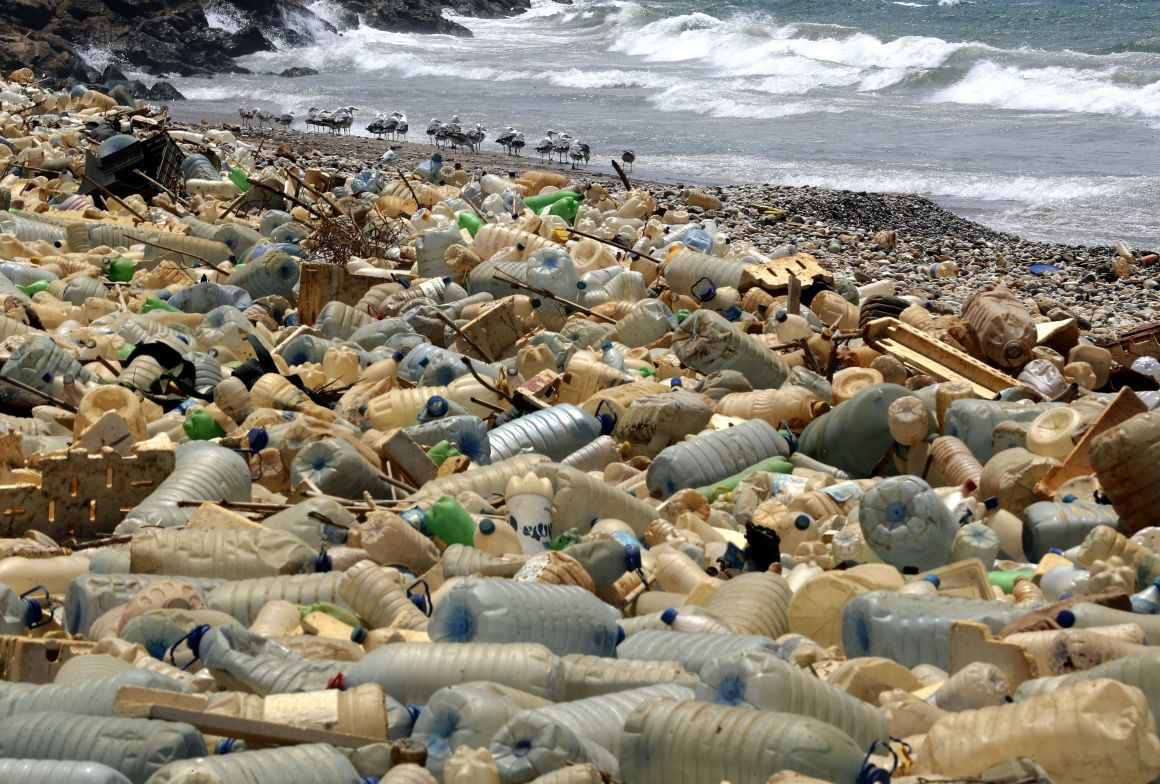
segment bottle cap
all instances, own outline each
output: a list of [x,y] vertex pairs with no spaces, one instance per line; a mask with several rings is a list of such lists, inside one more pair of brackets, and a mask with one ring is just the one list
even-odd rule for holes
[[667,625],[671,625],[675,620],[678,614],[678,609],[671,607],[664,610],[661,614],[661,621]]
[[479,531],[485,535],[490,535],[494,533],[496,529],[495,523],[489,519],[485,519],[479,523],[478,527]]
[[794,520],[794,524],[797,529],[803,531],[807,530],[812,522],[810,517],[805,514],[799,514]]
[[428,399],[426,406],[428,414],[434,417],[442,417],[449,411],[449,405],[446,399],[437,395]]
[[641,558],[641,552],[639,544],[624,544],[626,567],[626,571],[635,571],[641,568],[642,563]]
[[1076,623],[1076,618],[1073,612],[1065,609],[1060,611],[1057,615],[1056,618],[1057,623],[1063,628],[1071,628]]
[[1078,500],[1076,496],[1072,493],[1068,493],[1061,499],[1063,503],[1068,504],[1073,503]]
[[931,574],[923,577],[923,581],[924,580],[932,584],[936,588],[940,587],[941,583],[941,580],[938,575]]
[[999,499],[993,496],[984,500],[984,505],[986,509],[991,510],[996,509],[999,505]]
[[775,312],[774,318],[779,322],[784,322],[788,320],[788,312],[784,309],[780,309]]
[[365,627],[358,626],[353,629],[350,636],[350,639],[357,644],[362,644],[368,636],[368,631]]

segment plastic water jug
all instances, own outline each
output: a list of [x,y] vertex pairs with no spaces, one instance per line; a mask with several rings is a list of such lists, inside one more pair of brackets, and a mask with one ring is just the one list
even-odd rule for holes
[[1023,548],[1029,560],[1038,561],[1053,548],[1067,550],[1080,545],[1096,526],[1118,527],[1119,519],[1114,508],[1104,505],[1076,501],[1072,503],[1040,502],[1032,504],[1024,509]]
[[697,680],[675,661],[629,660],[577,654],[562,656],[562,700],[575,700],[639,687],[670,683],[690,686],[696,684]]
[[364,560],[348,569],[339,588],[339,593],[347,604],[374,628],[393,626],[409,629],[427,629],[427,618],[413,603],[399,580],[400,574],[394,569],[381,567],[369,560]]
[[1155,510],[1160,500],[1160,437],[1160,412],[1151,411],[1134,416],[1095,437],[1091,444],[1090,459],[1102,486],[1122,520],[1125,531],[1131,534],[1153,523],[1155,519]]
[[755,651],[777,655],[780,646],[768,637],[751,635],[732,635],[682,634],[678,632],[645,630],[628,637],[617,647],[616,656],[621,659],[678,662],[690,673],[698,673],[710,661],[724,655],[741,651]]
[[490,433],[491,449],[491,458],[493,462],[513,457],[526,450],[545,455],[554,460],[563,459],[578,448],[587,444],[602,434],[603,425],[600,420],[569,404],[560,404],[524,416],[493,429]]
[[1004,285],[991,290],[977,292],[967,297],[963,304],[962,318],[969,324],[983,356],[989,362],[1001,368],[1019,369],[1031,359],[1031,351],[1037,344],[1036,330],[1028,312],[1014,295]]
[[124,684],[171,691],[181,691],[181,685],[171,679],[145,670],[135,669],[114,675],[77,684],[43,685],[20,683],[0,683],[0,716],[8,716],[49,711],[96,716],[112,716],[117,689]]
[[848,657],[879,656],[891,659],[907,667],[930,664],[946,669],[948,665],[950,625],[955,621],[967,620],[983,623],[996,633],[1007,624],[1024,613],[1024,609],[993,601],[963,599],[940,596],[935,597],[879,591],[872,591],[853,598],[846,604],[842,614],[842,643]]
[[655,497],[666,498],[681,489],[706,485],[729,476],[751,465],[774,456],[788,456],[790,449],[785,439],[765,420],[750,420],[734,427],[700,436],[695,439],[666,448],[651,462],[646,476],[650,494]]
[[574,586],[469,578],[457,583],[435,611],[427,631],[434,642],[530,642],[543,644],[558,655],[569,653],[608,655],[615,652],[619,631],[607,607],[588,592]]
[[95,762],[22,759],[0,759],[0,778],[8,784],[42,784],[42,782],[67,782],[71,784],[131,784],[130,780],[114,768]]
[[682,322],[673,333],[672,350],[684,364],[706,374],[721,370],[737,370],[746,376],[755,389],[771,389],[781,387],[790,372],[781,356],[765,348],[757,338],[739,331],[729,322],[711,310],[698,310]]
[[867,543],[879,558],[899,569],[911,567],[923,572],[946,564],[957,529],[951,513],[928,485],[918,477],[905,476],[882,480],[863,496],[860,507],[859,522]]
[[284,784],[291,781],[316,781],[331,784],[365,784],[365,779],[360,776],[346,756],[336,748],[328,744],[302,744],[261,750],[240,752],[171,763],[152,775],[146,784]]
[[820,720],[845,732],[861,747],[867,748],[876,740],[885,741],[889,734],[885,715],[879,710],[795,666],[767,653],[742,652],[720,657],[709,662],[700,672],[701,684],[696,689],[698,700],[732,706],[749,705],[759,710],[807,716]]
[[438,690],[448,686],[473,681],[488,681],[512,687],[545,699],[557,699],[561,666],[560,659],[542,645],[513,643],[396,643],[376,649],[346,670],[346,682],[350,687],[366,683],[378,683],[388,695],[405,704],[423,704]]
[[[882,384],[867,387],[848,400],[813,421],[804,430],[799,440],[798,449],[807,455],[859,478],[873,475],[894,443],[888,424],[887,410],[894,401],[913,394],[902,386]],[[879,470],[878,475],[891,473],[892,466],[888,463]]]
[[[862,768],[865,752],[849,736],[829,725],[812,718],[697,702],[662,700],[642,704],[629,715],[621,742],[621,779],[641,784],[702,784],[709,781],[756,782],[766,781],[772,772],[790,770],[826,781],[853,782]],[[713,738],[711,745],[697,742],[701,738]]]
[[292,534],[277,530],[198,529],[176,529],[146,530],[135,535],[130,546],[132,566],[134,572],[243,579],[313,571],[318,554]]
[[788,632],[788,608],[792,594],[789,584],[781,575],[766,572],[762,573],[744,573],[726,581],[715,591],[706,608],[710,613],[724,621],[737,635],[763,635],[775,640]]
[[341,571],[309,574],[267,577],[245,580],[232,580],[225,582],[209,591],[205,597],[208,608],[228,613],[245,625],[251,624],[266,603],[275,600],[284,600],[300,605],[309,605],[319,602],[339,602],[339,586],[345,576]]

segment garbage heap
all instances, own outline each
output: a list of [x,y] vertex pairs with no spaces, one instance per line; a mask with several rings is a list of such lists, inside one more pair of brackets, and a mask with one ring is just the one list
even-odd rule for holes
[[1004,287],[974,292],[955,314],[885,280],[855,287],[804,253],[773,259],[716,229],[717,195],[692,189],[665,206],[647,189],[568,181],[558,172],[474,176],[432,160],[409,172],[304,168],[220,131],[186,132],[94,92],[49,93],[27,79],[0,90],[0,396],[0,604],[0,778],[7,782],[543,782],[683,783],[825,781],[1151,782],[1160,772],[1159,532],[1160,432],[1154,339],[1096,347],[1071,320],[1047,321]]

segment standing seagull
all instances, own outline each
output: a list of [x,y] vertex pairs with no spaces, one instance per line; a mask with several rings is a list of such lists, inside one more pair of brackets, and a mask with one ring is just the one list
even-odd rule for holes
[[259,129],[264,124],[268,124],[271,128],[273,127],[272,122],[273,117],[272,113],[261,109],[256,109],[256,117]]
[[534,147],[535,151],[541,154],[541,161],[543,164],[545,156],[550,157],[554,152],[556,141],[556,132],[552,130],[548,130],[545,137]]
[[628,165],[630,171],[632,171],[632,167],[636,157],[634,151],[630,149],[625,149],[621,155],[621,160]]
[[467,131],[465,135],[468,141],[469,147],[473,152],[480,153],[480,146],[486,137],[486,129],[482,124],[476,123],[474,128]]
[[252,122],[258,109],[241,107],[238,110],[242,123],[243,127],[250,127]]
[[522,132],[516,131],[509,143],[510,148],[516,156],[519,156],[526,143]]
[[438,147],[439,146],[438,133],[442,126],[441,120],[432,117],[426,129],[426,133],[430,137],[432,142]]
[[394,131],[395,138],[405,140],[409,129],[409,124],[406,115],[400,112],[396,112],[391,115],[396,121],[396,125]]
[[494,141],[498,145],[502,146],[507,154],[511,155],[511,142],[516,133],[515,129],[509,126],[506,130],[499,134]]
[[572,137],[566,133],[562,133],[556,138],[553,151],[559,158],[560,163],[563,163],[566,155],[567,155],[572,143]]
[[286,129],[290,128],[295,117],[295,112],[290,112],[274,116],[273,120],[284,128]]
[[571,143],[568,154],[572,161],[572,168],[575,170],[582,159],[586,165],[590,159],[590,148],[588,144],[578,140]]

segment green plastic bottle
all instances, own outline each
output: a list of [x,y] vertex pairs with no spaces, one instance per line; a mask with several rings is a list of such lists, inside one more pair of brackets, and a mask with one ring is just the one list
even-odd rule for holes
[[461,454],[455,446],[450,441],[441,441],[430,448],[427,453],[428,457],[439,467],[448,459]]
[[763,472],[787,474],[792,473],[794,466],[785,458],[781,456],[774,456],[754,464],[731,476],[710,485],[700,487],[696,490],[712,502],[717,496],[725,492],[730,492],[734,490],[741,480],[754,473]]
[[251,186],[246,173],[241,167],[233,167],[228,175],[230,180],[244,193],[248,191]]
[[556,551],[560,551],[580,542],[582,538],[577,528],[570,528],[557,536],[551,543],[551,550]]
[[992,571],[988,572],[988,582],[993,586],[999,587],[1008,595],[1013,594],[1015,581],[1021,577],[1028,579],[1032,579],[1035,574],[1035,570],[1023,570],[997,571]]
[[16,287],[27,296],[33,296],[34,294],[46,291],[51,282],[48,280],[37,280],[30,284],[26,285],[17,285]]
[[209,412],[199,408],[190,413],[183,424],[183,430],[191,440],[208,440],[222,437],[227,434]]
[[574,191],[565,189],[546,194],[526,197],[523,202],[525,206],[538,214],[546,206],[552,205],[561,200],[569,198],[578,202],[582,197]]
[[142,312],[147,313],[156,310],[161,310],[171,312],[181,312],[179,309],[156,297],[148,297],[142,308]]
[[106,275],[111,281],[118,282],[131,282],[134,272],[134,263],[128,259],[122,258],[115,258],[108,261],[106,268]]
[[442,496],[424,516],[423,521],[426,532],[442,541],[445,545],[458,544],[473,546],[476,524],[471,516],[456,499],[450,496]]
[[472,211],[465,210],[458,213],[457,218],[458,225],[462,229],[466,229],[471,236],[475,237],[476,233],[486,224],[486,221]]
[[329,616],[349,626],[356,627],[362,626],[364,622],[353,612],[328,602],[316,602],[316,603],[300,608],[299,615],[300,619],[314,612],[320,612]]
[[556,201],[549,209],[550,214],[560,217],[570,223],[575,219],[579,209],[579,203],[576,199],[567,198]]

